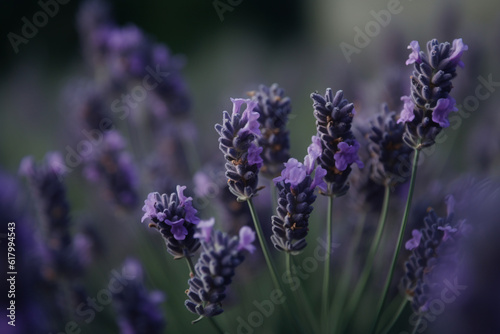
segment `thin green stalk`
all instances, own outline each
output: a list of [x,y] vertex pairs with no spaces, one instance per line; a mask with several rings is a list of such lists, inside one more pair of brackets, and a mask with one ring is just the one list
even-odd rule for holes
[[348,294],[350,285],[353,268],[354,261],[354,257],[359,246],[363,232],[366,220],[366,213],[359,216],[359,220],[357,223],[355,234],[350,243],[351,246],[349,250],[348,255],[346,262],[347,263],[346,268],[342,270],[341,277],[339,281],[339,286],[333,300],[332,307],[332,313],[338,321],[335,324],[333,333],[337,333],[339,329],[340,330],[344,314],[343,309],[347,294]]
[[[247,200],[247,201],[251,214],[254,224],[257,236],[268,267],[269,272],[274,285],[275,289],[280,290],[284,294],[286,299],[289,300],[287,292],[285,289],[283,289],[278,278],[276,270],[269,251],[259,219],[254,205],[251,198]],[[291,324],[295,322],[298,326],[300,332],[304,332],[300,322],[294,317],[292,315],[288,306],[286,302],[282,304],[288,317]]]
[[372,328],[371,333],[375,333],[380,320],[380,316],[382,311],[383,306],[387,298],[388,291],[393,277],[397,260],[402,244],[404,234],[410,211],[416,178],[416,174],[418,165],[418,160],[420,152],[420,149],[415,149],[411,175],[410,183],[407,200],[402,221],[400,228],[397,244],[392,259],[391,264],[389,268],[389,273],[386,279],[385,284],[383,290],[382,297],[377,307],[377,311],[376,315],[375,322]]
[[417,330],[421,322],[422,319],[421,315],[418,319],[418,320],[414,328],[413,329],[411,334],[416,334],[417,332]]
[[[303,284],[301,283],[294,291],[293,289],[293,294],[295,298],[296,310],[299,310],[298,314],[302,314],[304,313],[299,311],[304,311],[310,328],[313,330],[313,333],[319,333],[319,329],[317,325],[317,322],[312,311],[309,301],[306,298],[303,292]],[[293,275],[291,268],[292,268],[293,264],[293,260],[291,254],[287,252],[286,255],[286,268],[287,272]]]
[[387,325],[381,333],[382,334],[388,334],[391,329],[394,325],[405,308],[407,304],[408,300],[409,299],[404,298],[402,303],[400,305],[397,310],[393,315],[393,316]]
[[211,324],[214,328],[219,334],[224,334],[224,332],[221,328],[217,323],[215,319],[212,318],[214,317],[208,317],[208,319]]
[[352,318],[359,303],[371,273],[373,266],[373,262],[379,246],[387,218],[389,204],[390,192],[390,188],[387,184],[385,187],[383,205],[376,232],[368,253],[367,259],[362,272],[354,290],[351,298],[347,305],[347,319],[349,322]]
[[329,305],[329,301],[330,271],[330,267],[332,248],[332,220],[333,204],[334,196],[329,196],[328,200],[327,217],[326,223],[327,227],[327,250],[325,263],[324,268],[324,272],[322,292],[322,314],[321,318],[323,323],[324,329],[324,333],[329,333],[329,318],[328,313]]
[[187,256],[185,258],[190,271],[189,277],[190,276],[191,278],[191,272],[193,276],[196,276],[196,274],[193,262],[192,261],[191,257]]

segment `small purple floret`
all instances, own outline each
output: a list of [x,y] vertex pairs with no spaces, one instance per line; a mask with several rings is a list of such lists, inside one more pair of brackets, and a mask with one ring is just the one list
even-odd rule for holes
[[255,238],[255,233],[250,227],[246,226],[245,226],[240,229],[239,234],[239,244],[237,249],[240,250],[244,249],[251,253],[255,251],[256,247],[252,244],[254,242]]
[[287,163],[284,163],[285,167],[282,171],[280,176],[273,179],[276,185],[279,182],[283,181],[290,184],[291,186],[295,186],[302,182],[305,178],[307,174],[306,173],[305,166],[296,159],[294,158],[290,158]]
[[204,241],[206,242],[210,242],[212,233],[213,227],[215,223],[215,218],[211,218],[207,220],[201,220],[198,225],[198,232],[194,233],[194,237]]
[[327,185],[323,178],[327,175],[327,171],[320,166],[317,166],[316,169],[313,181],[311,184],[310,188],[312,189],[316,187],[325,192],[327,191]]
[[141,220],[141,223],[145,221],[145,220],[149,218],[151,219],[157,215],[155,205],[156,201],[156,197],[154,192],[148,194],[147,199],[143,202],[145,203],[142,209],[145,212]]
[[432,115],[432,120],[436,123],[438,123],[441,127],[445,128],[450,125],[448,118],[448,114],[453,111],[454,112],[459,111],[455,106],[456,101],[451,96],[447,96],[449,97],[444,99],[439,99],[436,104],[436,106],[433,110]]
[[248,156],[247,158],[249,165],[257,165],[258,170],[259,169],[261,168],[263,164],[263,160],[261,156],[260,157],[261,152],[262,154],[263,148],[258,146],[253,142],[249,145],[248,152]]
[[363,168],[363,164],[358,156],[358,151],[361,145],[356,141],[354,141],[354,145],[350,145],[345,142],[340,142],[337,146],[339,150],[334,155],[335,163],[335,167],[340,171],[346,170],[349,165],[353,163],[357,164],[359,168]]
[[422,236],[422,234],[419,230],[415,229],[412,232],[412,239],[408,240],[405,244],[405,248],[408,250],[412,250],[418,247],[420,243]]
[[415,118],[414,111],[415,105],[411,97],[409,96],[402,96],[400,100],[404,102],[403,110],[401,112],[400,117],[397,122],[398,123],[405,122],[403,123],[411,122]]
[[443,227],[441,226],[439,226],[438,229],[439,230],[443,231],[444,233],[442,240],[445,241],[447,241],[453,233],[457,232],[457,228],[452,228],[452,227],[448,225]]
[[452,48],[452,53],[449,58],[452,63],[461,67],[462,68],[464,68],[464,64],[460,59],[464,51],[468,50],[468,46],[467,45],[463,43],[462,38],[458,39],[453,40]]
[[406,65],[408,65],[412,64],[416,62],[416,63],[420,64],[422,61],[420,57],[420,47],[418,41],[414,40],[415,41],[412,41],[408,47],[408,49],[412,49],[412,54],[411,52],[407,61],[406,60]]

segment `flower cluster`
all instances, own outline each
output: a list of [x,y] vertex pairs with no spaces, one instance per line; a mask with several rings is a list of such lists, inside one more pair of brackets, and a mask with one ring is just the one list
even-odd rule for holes
[[319,163],[326,172],[325,180],[328,185],[327,194],[331,196],[342,196],[348,191],[349,187],[347,179],[351,171],[351,164],[356,163],[360,169],[363,165],[358,156],[359,144],[356,140],[351,130],[352,122],[355,112],[353,104],[344,99],[343,91],[339,90],[334,96],[331,89],[328,88],[324,97],[317,93],[312,93],[311,97],[313,101],[314,115],[316,119],[317,136],[320,140],[321,144],[321,153],[318,159]]
[[463,43],[462,39],[455,39],[451,45],[447,42],[441,43],[434,39],[427,43],[427,54],[421,51],[418,41],[412,41],[408,47],[412,51],[405,65],[414,64],[414,70],[411,79],[411,91],[410,96],[401,96],[404,106],[398,121],[406,124],[406,131],[403,138],[407,144],[415,149],[419,149],[433,145],[436,137],[442,129],[449,126],[448,113],[459,110],[455,107],[455,99],[449,95],[453,86],[451,80],[456,77],[456,66],[465,66],[461,60],[462,53],[469,48]]
[[127,274],[127,283],[123,288],[113,292],[113,302],[117,315],[117,320],[121,334],[160,334],[164,332],[165,322],[161,309],[159,306],[164,300],[163,293],[156,291],[148,292],[144,286],[143,277],[143,270],[141,265],[137,260],[131,259],[127,259],[123,265],[122,272]]
[[312,136],[312,143],[308,149],[308,154],[305,158],[303,164],[299,162],[294,158],[290,158],[282,171],[280,176],[274,179],[275,184],[278,190],[278,206],[276,209],[277,215],[272,216],[272,227],[273,235],[270,237],[276,249],[296,255],[306,247],[307,243],[305,239],[308,233],[308,224],[309,216],[313,209],[312,205],[317,197],[314,193],[316,186],[323,191],[327,191],[327,186],[323,179],[327,172],[320,166],[316,166],[316,161],[321,153],[321,144],[318,137]]
[[[239,201],[244,201],[256,195],[258,183],[258,173],[263,164],[263,160],[260,155],[263,149],[259,147],[256,140],[261,136],[260,125],[258,120],[260,116],[254,109],[257,105],[257,101],[246,99],[231,99],[233,105],[232,116],[225,110],[223,114],[223,125],[218,124],[214,127],[220,136],[219,141],[219,148],[224,154],[226,161],[226,174],[230,191],[236,196]],[[241,106],[246,103],[246,109],[241,113]]]
[[382,111],[371,124],[371,131],[369,135],[370,142],[368,148],[371,156],[370,175],[371,179],[381,185],[394,185],[397,183],[403,183],[406,181],[408,174],[404,167],[409,161],[409,157],[413,149],[403,142],[403,136],[405,129],[404,125],[397,122],[396,112],[389,112],[386,103],[382,107]]
[[115,130],[110,130],[103,134],[102,144],[92,152],[90,156],[86,158],[84,173],[87,179],[94,182],[104,181],[107,185],[107,188],[110,194],[114,199],[115,203],[125,209],[130,209],[134,207],[138,204],[137,184],[137,173],[130,154],[125,149],[125,143],[123,137]]
[[260,115],[258,120],[260,124],[262,136],[258,140],[259,146],[263,148],[262,157],[263,161],[263,165],[260,172],[265,176],[270,177],[275,177],[279,175],[282,169],[283,165],[290,157],[289,150],[290,145],[289,140],[289,132],[286,128],[288,120],[288,116],[291,112],[291,107],[290,98],[284,96],[284,90],[277,85],[279,84],[274,84],[269,87],[263,85],[259,86],[259,90],[251,93],[252,99],[258,102],[254,110]]
[[165,240],[167,247],[167,251],[177,259],[185,257],[191,257],[200,246],[199,240],[194,236],[196,232],[196,225],[201,221],[197,216],[197,211],[192,205],[192,198],[184,195],[185,186],[177,186],[177,192],[169,195],[165,194],[161,195],[156,192],[150,193],[144,202],[145,204],[142,209],[145,212],[141,221],[142,222],[149,218],[153,223],[149,226],[157,228]]
[[204,317],[213,317],[223,312],[222,303],[226,296],[226,287],[230,284],[235,273],[235,268],[243,262],[244,258],[243,251],[246,250],[251,253],[256,249],[252,244],[255,238],[255,233],[248,227],[241,227],[239,234],[239,238],[235,236],[231,237],[220,231],[212,231],[214,222],[213,219],[199,223],[200,231],[197,235],[201,241],[203,250],[195,266],[195,276],[188,280],[189,288],[186,292],[189,299],[185,301],[186,308],[191,312],[200,316],[196,321]]
[[405,247],[413,252],[405,265],[405,274],[400,284],[411,301],[412,308],[418,313],[424,313],[429,310],[429,306],[432,300],[439,298],[447,283],[457,280],[460,259],[459,254],[460,240],[467,234],[470,227],[464,221],[454,222],[454,211],[455,201],[451,195],[446,198],[448,211],[447,218],[438,217],[434,210],[430,209],[424,220],[424,228],[412,231],[412,238],[406,242]]

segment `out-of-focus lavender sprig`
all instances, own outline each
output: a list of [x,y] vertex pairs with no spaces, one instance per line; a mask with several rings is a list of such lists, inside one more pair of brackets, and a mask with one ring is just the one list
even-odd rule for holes
[[258,90],[250,92],[252,99],[258,102],[254,109],[260,115],[258,120],[261,127],[261,136],[258,141],[263,150],[261,156],[263,160],[263,165],[260,171],[263,175],[270,178],[279,176],[285,162],[290,158],[289,150],[290,146],[289,137],[289,132],[286,128],[288,120],[288,116],[291,112],[291,107],[290,98],[285,96],[284,90],[277,85],[279,84],[274,84],[269,87],[264,85],[260,85]]
[[110,130],[103,134],[103,141],[101,145],[95,148],[91,155],[86,158],[84,172],[87,179],[94,182],[101,181],[106,183],[107,190],[113,198],[116,204],[125,209],[129,210],[133,208],[138,204],[137,183],[137,172],[131,156],[125,149],[125,141],[118,131],[114,130]]
[[412,231],[412,238],[406,242],[405,247],[413,252],[405,265],[406,272],[400,284],[411,302],[413,310],[419,314],[429,311],[429,305],[432,300],[440,298],[447,282],[456,281],[459,270],[460,254],[460,240],[470,232],[471,227],[462,220],[454,223],[454,211],[455,201],[453,196],[447,196],[446,200],[447,206],[447,217],[443,218],[438,216],[431,208],[424,220],[424,228]]
[[203,250],[195,266],[195,276],[188,280],[189,288],[186,292],[189,299],[185,301],[186,308],[191,312],[200,316],[200,317],[192,322],[200,321],[203,317],[213,317],[223,313],[222,302],[226,296],[226,288],[230,284],[235,273],[235,268],[243,262],[244,258],[243,251],[246,250],[252,253],[256,249],[252,244],[255,239],[255,233],[247,226],[240,228],[239,237],[234,236],[232,237],[220,231],[213,231],[214,219],[210,220],[200,222],[199,227],[199,231],[196,235],[201,241]]
[[281,173],[281,176],[274,179],[275,184],[278,190],[278,206],[276,209],[277,215],[272,216],[272,229],[273,233],[271,239],[276,249],[287,252],[293,255],[297,255],[306,247],[307,243],[305,239],[308,233],[308,224],[309,216],[313,209],[312,205],[317,197],[314,193],[316,186],[323,191],[327,191],[327,185],[323,179],[327,172],[320,166],[316,166],[316,161],[321,153],[321,143],[319,137],[313,136],[312,143],[308,149],[308,155],[304,158],[304,165],[293,158],[289,159]]
[[192,205],[192,198],[184,195],[185,186],[177,186],[177,192],[169,195],[165,194],[161,195],[157,192],[149,194],[142,209],[145,212],[141,222],[149,219],[153,222],[148,226],[157,228],[165,240],[168,252],[176,259],[193,256],[200,246],[199,240],[194,236],[196,232],[196,225],[201,221],[197,216],[197,211]]
[[[263,160],[260,155],[263,149],[257,145],[257,139],[261,136],[260,125],[257,119],[261,116],[254,109],[258,102],[250,99],[230,99],[233,103],[233,108],[231,116],[227,111],[223,111],[223,125],[216,124],[215,129],[220,134],[219,143],[219,148],[224,154],[226,161],[226,175],[230,191],[236,196],[238,201],[245,201],[256,195],[258,191],[258,173],[263,164]],[[246,103],[246,109],[241,113],[241,106]]]
[[404,164],[409,164],[412,148],[405,144],[403,140],[403,135],[405,131],[404,125],[397,122],[396,112],[390,112],[386,104],[382,104],[381,112],[371,124],[371,132],[369,135],[370,142],[368,147],[371,157],[370,167],[371,171],[370,175],[372,180],[382,185],[394,186],[398,183],[403,183],[407,181],[408,177],[407,169],[403,168]]
[[414,70],[411,78],[411,91],[410,96],[401,96],[404,106],[398,121],[406,124],[406,130],[403,139],[412,148],[419,149],[433,145],[436,137],[442,129],[449,126],[448,114],[457,110],[455,99],[449,95],[453,87],[451,81],[457,75],[456,66],[465,66],[461,60],[462,55],[468,48],[461,39],[454,39],[452,45],[448,42],[440,43],[435,39],[427,42],[427,54],[421,50],[418,41],[412,41],[408,47],[412,51],[405,65],[414,64]]
[[124,262],[122,272],[127,274],[127,284],[120,290],[113,294],[113,302],[117,315],[117,320],[121,334],[163,334],[166,323],[160,305],[164,299],[163,293],[159,291],[147,291],[143,281],[143,269],[139,261],[132,259],[128,259]]
[[46,242],[50,255],[50,266],[53,275],[61,275],[67,278],[80,276],[82,269],[81,264],[74,251],[70,231],[69,205],[66,198],[66,190],[63,180],[63,176],[66,172],[64,163],[60,154],[56,152],[48,152],[41,164],[37,164],[32,156],[28,156],[21,161],[19,173],[28,179],[32,189],[35,195]]
[[325,180],[328,184],[328,188],[327,192],[321,192],[330,196],[342,196],[348,191],[349,187],[347,180],[351,170],[351,164],[356,163],[360,169],[363,165],[358,156],[359,144],[356,140],[351,130],[352,122],[355,112],[353,104],[344,99],[343,91],[339,90],[334,96],[331,89],[328,88],[324,97],[317,93],[312,93],[311,97],[313,101],[314,115],[316,119],[317,136],[321,141],[321,154],[318,158],[321,167],[326,170]]

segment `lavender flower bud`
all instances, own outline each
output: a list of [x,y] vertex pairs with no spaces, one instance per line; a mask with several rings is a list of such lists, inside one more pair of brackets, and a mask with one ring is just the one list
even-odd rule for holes
[[373,181],[382,185],[394,185],[397,183],[403,183],[407,180],[408,176],[402,165],[409,160],[412,149],[403,140],[403,136],[405,129],[403,124],[397,123],[396,112],[389,112],[386,104],[383,104],[381,115],[378,115],[375,121],[371,123],[371,132],[369,135],[370,142],[368,146],[372,162],[370,166],[371,170],[370,176]]
[[117,319],[121,334],[159,334],[164,332],[165,322],[159,304],[163,302],[163,294],[159,291],[148,292],[145,287],[143,281],[143,268],[137,260],[127,259],[123,266],[122,272],[127,273],[127,283],[121,290],[113,293],[113,302],[117,315]]
[[[281,173],[281,176],[274,179],[278,192],[278,206],[276,210],[277,215],[272,216],[272,227],[273,235],[270,237],[276,249],[290,253],[294,255],[298,254],[306,247],[307,243],[305,239],[308,233],[308,224],[309,216],[313,209],[312,205],[317,197],[314,193],[316,187],[326,191],[327,186],[323,179],[327,172],[320,166],[315,167],[316,160],[320,154],[320,146],[318,138],[314,136],[313,141],[308,150],[310,154],[305,158],[304,165],[293,158],[289,159]],[[315,171],[314,178],[311,174]]]
[[110,130],[103,134],[103,142],[99,147],[95,147],[92,155],[86,159],[86,163],[84,173],[87,179],[95,182],[102,181],[106,183],[109,191],[118,205],[125,209],[130,209],[136,206],[138,202],[137,185],[137,173],[130,154],[125,149],[125,145],[123,137],[115,130]]
[[291,109],[290,99],[284,96],[284,90],[280,88],[276,83],[268,87],[263,85],[259,86],[259,90],[251,93],[252,99],[258,102],[254,110],[260,115],[258,120],[260,124],[262,135],[259,139],[259,146],[263,148],[262,156],[263,162],[263,166],[260,172],[267,177],[277,177],[282,169],[285,162],[290,158],[289,149],[290,145],[289,140],[289,132],[286,127]]
[[[258,102],[256,101],[241,99],[231,99],[233,103],[233,111],[231,116],[226,110],[223,114],[223,125],[216,124],[215,129],[220,134],[219,143],[219,148],[224,154],[226,161],[226,174],[230,191],[236,196],[238,201],[244,201],[256,195],[258,191],[258,174],[264,160],[259,156],[263,149],[257,145],[256,140],[261,134],[258,120],[259,114],[253,111]],[[244,103],[248,107],[242,112],[239,110]]]
[[463,220],[457,223],[453,222],[453,212],[454,200],[452,196],[447,196],[448,214],[446,218],[438,217],[434,210],[430,209],[424,220],[425,226],[421,230],[412,230],[412,238],[406,242],[405,247],[413,252],[405,265],[405,274],[401,281],[401,285],[410,301],[414,311],[421,314],[428,311],[430,303],[435,299],[439,299],[443,290],[446,286],[446,282],[457,280],[460,259],[459,254],[460,240],[468,233],[469,227]]
[[203,250],[195,266],[195,277],[188,280],[189,288],[186,293],[189,299],[185,301],[186,308],[191,312],[200,316],[196,321],[204,317],[212,317],[220,314],[224,311],[222,307],[222,302],[226,296],[226,287],[230,284],[235,273],[235,268],[244,261],[243,249],[253,252],[255,248],[252,244],[255,238],[255,233],[248,227],[242,227],[238,236],[231,237],[220,231],[212,232],[213,220],[202,226],[206,231],[200,234]]
[[328,88],[324,97],[315,92],[310,95],[313,100],[314,115],[316,119],[317,135],[321,141],[321,154],[318,159],[319,163],[327,172],[325,179],[329,187],[327,195],[334,196],[342,196],[348,191],[349,187],[347,179],[351,171],[351,164],[356,163],[360,169],[363,165],[357,154],[360,146],[354,137],[351,128],[353,117],[355,113],[353,104],[343,98],[343,93],[340,89],[334,96],[331,89]]
[[143,222],[149,218],[153,223],[149,226],[157,228],[165,240],[167,247],[167,251],[177,259],[192,256],[200,246],[198,239],[194,237],[196,230],[196,226],[200,220],[196,215],[197,211],[192,205],[192,197],[185,197],[183,193],[187,186],[177,186],[177,193],[173,193],[169,196],[166,194],[161,195],[157,192],[149,194],[142,209],[145,213],[140,221]]
[[462,43],[462,39],[454,39],[452,46],[449,42],[439,43],[435,38],[427,43],[427,54],[421,51],[417,41],[412,41],[408,47],[412,51],[405,65],[414,64],[414,70],[411,78],[411,91],[410,96],[404,96],[400,99],[405,103],[398,122],[406,123],[406,131],[403,138],[406,143],[415,149],[419,149],[433,145],[436,137],[442,129],[449,126],[448,116],[450,112],[459,110],[455,107],[455,101],[449,94],[453,86],[451,80],[456,77],[456,66],[465,66],[461,60],[462,53],[467,50],[468,46]]

